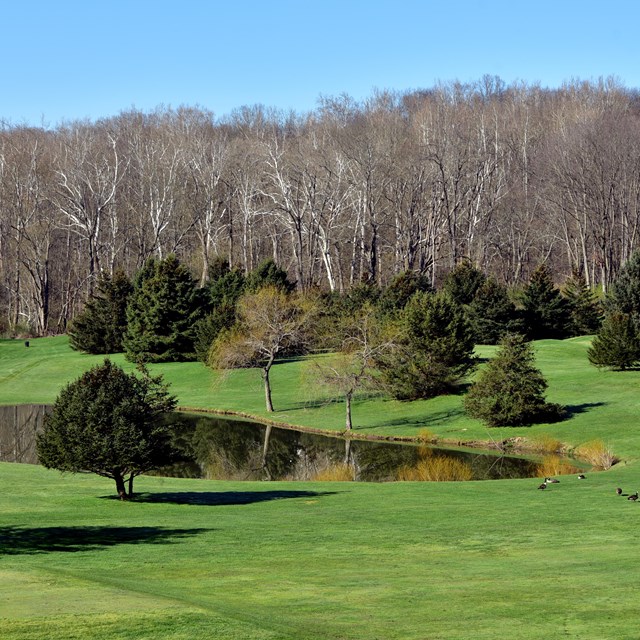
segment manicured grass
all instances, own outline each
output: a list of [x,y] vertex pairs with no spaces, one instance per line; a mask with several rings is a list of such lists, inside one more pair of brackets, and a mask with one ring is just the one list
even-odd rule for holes
[[[545,433],[573,446],[600,437],[622,458],[629,462],[637,458],[640,442],[636,419],[640,412],[640,371],[618,372],[599,370],[589,364],[586,357],[589,338],[577,338],[564,341],[541,341],[536,343],[537,363],[549,381],[548,400],[569,406],[571,418],[560,423],[519,428],[487,428],[482,422],[466,417],[462,407],[462,396],[445,396],[426,401],[406,403],[380,398],[357,399],[354,403],[353,413],[356,434],[415,435],[425,427],[441,438],[456,441],[497,441],[516,436],[532,438]],[[253,369],[236,370],[224,375],[209,370],[200,363],[171,363],[153,366],[152,370],[163,374],[183,407],[205,408],[235,411],[296,425],[338,431],[344,430],[344,402],[330,400],[320,392],[310,376],[309,359],[302,358],[276,365],[272,371],[273,398],[276,411],[269,415],[265,410],[260,371]],[[103,357],[81,354],[70,350],[65,336],[32,340],[29,349],[20,341],[0,341],[0,404],[36,402],[53,402],[63,383],[73,380],[91,366],[102,361]],[[119,353],[110,357],[129,370],[135,369]],[[479,356],[488,357],[496,350],[492,347],[479,347]]]
[[0,537],[0,636],[4,639],[135,638],[211,638],[230,639],[295,638],[412,639],[435,638],[637,638],[637,592],[640,576],[633,568],[640,557],[635,537],[640,516],[640,506],[614,494],[617,481],[634,488],[640,481],[636,469],[589,475],[583,482],[572,476],[542,492],[532,480],[455,483],[239,483],[150,478],[138,479],[141,502],[122,503],[111,498],[114,489],[107,480],[89,476],[65,476],[36,467],[0,463],[1,518]]
[[[406,404],[376,399],[360,400],[353,413],[359,433],[414,434],[424,425],[442,437],[481,440],[548,433],[573,445],[601,436],[624,461],[607,472],[588,473],[585,481],[569,475],[542,492],[536,479],[457,483],[242,483],[143,477],[135,481],[142,500],[123,503],[113,499],[114,484],[98,477],[65,475],[28,465],[0,463],[0,635],[3,640],[140,639],[431,639],[637,638],[638,572],[634,570],[640,552],[635,542],[640,516],[640,505],[615,495],[616,485],[628,493],[640,488],[637,372],[601,372],[586,363],[587,339],[537,342],[538,363],[550,382],[548,400],[570,405],[574,416],[563,423],[516,429],[489,429],[462,414],[460,396]],[[28,349],[20,342],[0,341],[0,403],[52,402],[61,386],[101,359],[70,352],[64,338],[34,339]],[[183,406],[234,409],[265,416],[259,373],[251,370],[235,372],[221,380],[197,363],[159,366]],[[274,419],[340,431],[343,421],[343,403],[324,404],[306,390],[303,360],[274,367]]]

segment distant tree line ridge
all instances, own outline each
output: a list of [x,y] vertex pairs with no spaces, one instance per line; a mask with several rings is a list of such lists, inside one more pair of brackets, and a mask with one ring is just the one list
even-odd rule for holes
[[151,257],[160,262],[173,253],[205,287],[214,257],[222,255],[246,277],[268,257],[287,270],[298,291],[320,290],[345,294],[366,282],[384,290],[400,274],[415,273],[436,289],[463,259],[490,277],[488,287],[525,285],[542,262],[553,282],[564,283],[575,269],[588,289],[608,288],[638,245],[640,222],[640,99],[637,91],[625,88],[612,79],[568,83],[555,90],[524,84],[505,85],[499,78],[487,76],[472,84],[447,83],[426,90],[394,94],[381,91],[360,104],[345,96],[323,99],[313,113],[288,115],[256,107],[241,108],[223,120],[200,108],[158,109],[151,113],[128,111],[106,120],[64,123],[50,130],[12,125],[0,127],[0,321],[8,332],[29,331],[39,335],[63,332],[96,290],[101,274],[138,274]]

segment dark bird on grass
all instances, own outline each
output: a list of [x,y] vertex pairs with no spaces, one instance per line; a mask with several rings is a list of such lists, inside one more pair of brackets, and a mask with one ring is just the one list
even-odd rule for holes
[[553,484],[561,482],[558,479],[554,478],[545,478],[545,483],[549,484],[549,483]]
[[623,489],[618,487],[616,490],[616,494],[618,495],[622,495],[623,490],[621,490]]
[[545,481],[538,486],[538,489],[543,490],[547,488],[547,484]]
[[627,499],[633,501],[639,500],[638,499],[638,493],[637,491],[633,494],[629,495]]
[[578,477],[578,479],[583,480],[581,479],[586,479],[586,476],[583,474],[579,474]]

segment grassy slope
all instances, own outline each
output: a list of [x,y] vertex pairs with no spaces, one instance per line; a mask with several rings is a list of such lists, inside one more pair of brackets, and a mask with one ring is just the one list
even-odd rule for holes
[[[571,405],[578,412],[563,424],[490,431],[461,414],[459,396],[410,405],[370,399],[356,404],[356,423],[363,432],[410,434],[425,425],[440,435],[476,440],[547,431],[569,443],[603,436],[627,462],[581,481],[570,476],[543,492],[530,480],[471,483],[393,483],[384,485],[343,483],[230,483],[141,477],[136,488],[169,502],[122,503],[102,498],[114,491],[109,481],[91,476],[65,476],[36,467],[0,463],[0,634],[3,639],[140,638],[176,639],[207,638],[399,638],[636,638],[638,573],[633,569],[640,553],[635,543],[640,506],[614,495],[616,484],[632,491],[640,487],[640,465],[633,464],[640,439],[636,429],[638,373],[599,372],[586,364],[584,339],[538,343],[539,364],[550,381],[549,399]],[[33,340],[29,349],[16,342],[0,342],[0,403],[52,401],[61,385],[100,359],[69,352],[64,338]],[[242,371],[221,382],[197,364],[159,366],[184,405],[242,409],[258,415],[262,410],[262,393],[256,371]],[[274,368],[275,419],[328,428],[341,429],[343,404],[312,407],[314,398],[304,395],[300,362]]]
[[618,480],[638,482],[636,471],[591,474],[585,482],[570,476],[541,493],[531,481],[371,484],[335,483],[228,483],[142,477],[137,489],[169,502],[122,503],[106,498],[113,488],[99,477],[65,477],[38,467],[0,464],[1,513],[0,614],[3,639],[138,638],[243,638],[355,638],[415,639],[434,638],[636,638],[638,573],[633,570],[640,553],[634,542],[640,506],[614,495],[612,488]]

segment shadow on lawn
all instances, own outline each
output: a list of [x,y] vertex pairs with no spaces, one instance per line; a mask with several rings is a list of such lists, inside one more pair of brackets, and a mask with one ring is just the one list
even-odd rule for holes
[[297,498],[313,498],[326,495],[333,495],[338,492],[325,492],[282,490],[278,491],[250,492],[252,491],[226,492],[159,492],[135,494],[133,501],[149,503],[166,503],[211,506],[234,505],[242,505],[273,500]]
[[604,406],[608,403],[605,402],[598,402],[594,403],[586,403],[574,405],[566,405],[565,408],[569,419],[575,415],[581,414],[586,412],[593,408]]
[[97,526],[53,527],[39,527],[33,528],[13,526],[0,527],[0,555],[16,555],[55,552],[69,552],[92,551],[121,544],[170,544],[176,540],[211,530],[202,528],[184,529],[173,529],[158,527],[119,527]]

